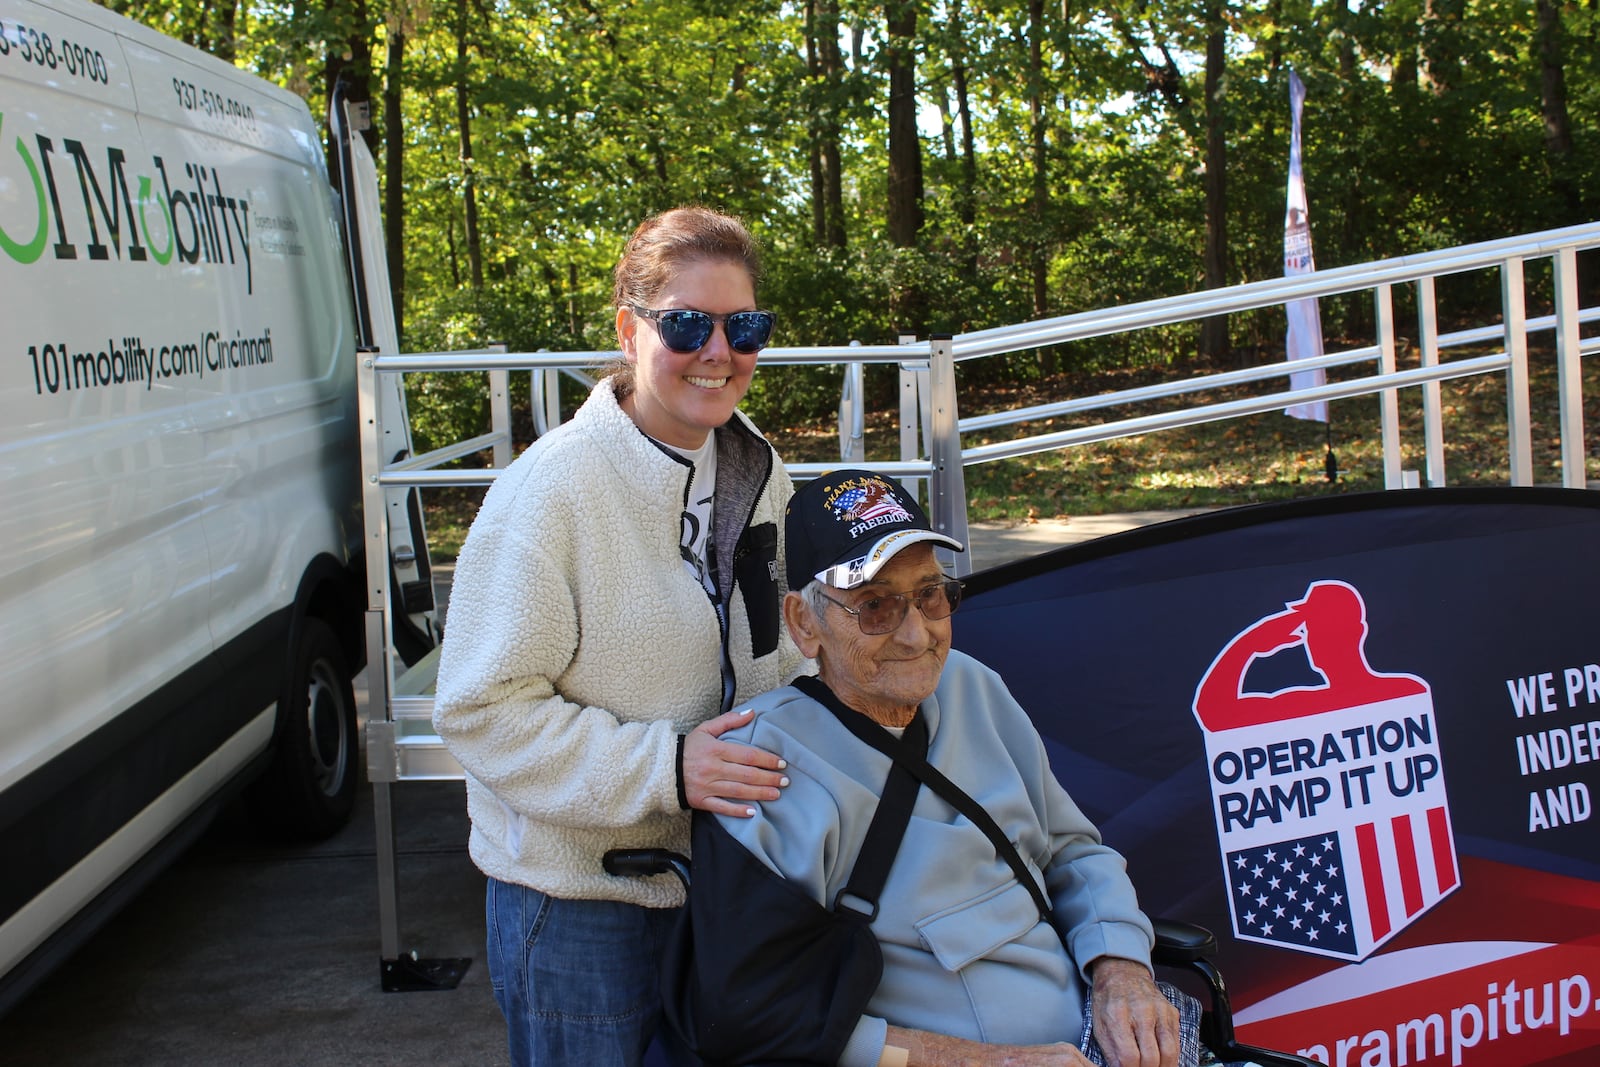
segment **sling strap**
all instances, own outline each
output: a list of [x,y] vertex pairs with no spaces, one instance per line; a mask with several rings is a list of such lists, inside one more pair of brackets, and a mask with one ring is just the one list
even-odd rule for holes
[[[921,783],[902,763],[897,761],[892,764],[884,785],[877,809],[866,833],[848,881],[835,899],[834,910],[854,911],[869,923],[877,916],[878,901],[912,814]],[[914,753],[927,753],[928,737],[925,723],[916,718],[905,732],[902,744]]]
[[[793,686],[829,709],[854,736],[891,759],[895,768],[904,770],[926,785],[986,834],[999,857],[1005,860],[1033,899],[1043,920],[1048,921],[1053,909],[1030,869],[1008,838],[982,806],[926,760],[927,740],[925,719],[920,712],[912,719],[912,725],[921,724],[921,751],[913,748],[861,713],[849,708],[817,677],[803,676],[794,680]],[[882,801],[857,862],[857,872],[867,855],[878,818],[883,817],[885,805]],[[903,821],[894,839],[895,852],[905,828]],[[884,864],[883,879],[893,858],[892,851]],[[893,782],[897,776],[891,771],[889,782]],[[873,892],[874,912],[877,893]],[[889,783],[885,785],[886,802]],[[908,726],[907,739],[912,734]]]

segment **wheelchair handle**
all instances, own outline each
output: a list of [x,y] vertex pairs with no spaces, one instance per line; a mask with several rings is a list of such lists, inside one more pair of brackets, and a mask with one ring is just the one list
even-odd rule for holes
[[634,849],[620,848],[608,850],[602,857],[603,868],[609,874],[622,877],[645,877],[670,873],[677,877],[687,891],[690,879],[687,857],[666,848],[648,848]]

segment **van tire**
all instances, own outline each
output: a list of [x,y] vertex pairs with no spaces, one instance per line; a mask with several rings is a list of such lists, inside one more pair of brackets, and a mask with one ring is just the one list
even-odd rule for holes
[[249,790],[247,801],[256,826],[273,837],[320,841],[345,826],[354,805],[359,763],[356,707],[352,682],[342,648],[332,629],[320,619],[309,617],[303,621],[298,645],[280,701],[274,752],[266,772]]

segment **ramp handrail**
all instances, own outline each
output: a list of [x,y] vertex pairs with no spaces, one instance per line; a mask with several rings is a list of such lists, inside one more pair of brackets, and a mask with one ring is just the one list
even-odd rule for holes
[[[1575,252],[1600,246],[1600,222],[1579,226],[1132,304],[896,345],[781,346],[763,352],[763,366],[843,365],[856,371],[866,363],[896,363],[911,376],[913,395],[935,361],[961,362],[1284,304],[1289,301],[1373,290],[1379,329],[1375,343],[1292,363],[1285,362],[959,419],[953,371],[928,382],[920,401],[926,409],[919,448],[902,450],[900,462],[870,464],[897,478],[927,480],[933,520],[950,533],[965,529],[965,502],[960,469],[968,465],[1273,410],[1298,403],[1379,394],[1386,488],[1405,485],[1401,464],[1396,389],[1421,386],[1428,486],[1445,485],[1439,382],[1485,373],[1506,373],[1509,460],[1512,485],[1532,484],[1527,391],[1527,336],[1550,330],[1556,332],[1564,485],[1584,486],[1584,455],[1578,360],[1600,349],[1600,338],[1581,339],[1580,326],[1600,320],[1600,308],[1582,309],[1577,302]],[[1246,400],[1197,405],[1184,412],[1135,418],[963,449],[962,434],[1285,377],[1298,372],[1375,362],[1375,374],[1308,389],[1279,391]],[[483,350],[379,356],[379,371],[523,370],[566,372],[616,359],[617,351],[514,353]],[[1502,322],[1439,335],[1433,285],[1438,277],[1486,269],[1501,271]],[[1420,368],[1399,371],[1393,287],[1403,283],[1417,285]],[[1528,320],[1525,313],[1524,263],[1547,257],[1554,261],[1553,314]],[[485,484],[493,473],[448,475],[429,469],[464,454],[465,442],[455,452],[439,451],[407,463],[414,479],[403,483],[386,472],[383,484]],[[1496,357],[1440,362],[1448,349],[1497,341],[1503,346]],[[788,468],[796,478],[816,476],[834,463],[794,463]],[[860,399],[847,382],[840,406],[859,421]]]

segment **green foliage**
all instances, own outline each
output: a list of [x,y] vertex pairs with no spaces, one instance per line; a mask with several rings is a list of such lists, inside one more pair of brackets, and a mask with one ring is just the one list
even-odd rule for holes
[[[884,7],[855,0],[727,5],[700,0],[334,0],[312,7],[288,2],[103,0],[305,94],[320,114],[328,71],[385,52],[390,33],[405,32],[404,64],[392,89],[401,93],[406,237],[403,342],[409,350],[469,348],[502,339],[516,349],[603,350],[613,346],[610,271],[626,235],[649,213],[693,201],[741,213],[767,248],[762,302],[780,313],[779,344],[888,343],[901,333],[957,332],[1190,292],[1204,284],[1206,151],[1205,32],[1218,10],[1226,31],[1226,65],[1216,106],[1227,139],[1227,282],[1281,274],[1291,68],[1308,85],[1303,152],[1318,266],[1332,267],[1593,220],[1600,204],[1600,7],[1555,0],[1569,138],[1550,141],[1536,5],[1510,0],[1387,0],[1111,0],[1103,5],[1044,5],[1039,27],[1022,0],[945,0],[918,8],[916,93],[923,108],[923,227],[915,249],[894,249],[886,238],[888,207]],[[1196,348],[1192,328],[1081,344],[962,368],[973,388],[1038,380],[1050,367],[1081,372],[1188,361]],[[746,403],[763,426],[830,417],[839,393],[837,368],[767,368]],[[482,409],[451,387],[428,382],[413,389],[420,435],[456,436],[476,426]],[[844,245],[832,246],[814,221],[816,159],[836,129]],[[1229,327],[1243,357],[1281,345],[1282,315],[1272,309],[1235,317]],[[1363,299],[1325,303],[1325,331],[1368,329],[1372,312]],[[1498,296],[1490,279],[1451,290],[1457,309],[1491,313]],[[838,37],[843,67],[824,71],[817,43]],[[891,374],[871,375],[872,402],[893,403]],[[894,321],[890,306],[914,287],[913,321]],[[478,248],[471,248],[464,205],[470,189],[478,216]],[[484,265],[480,288],[468,268],[474,253]]]

